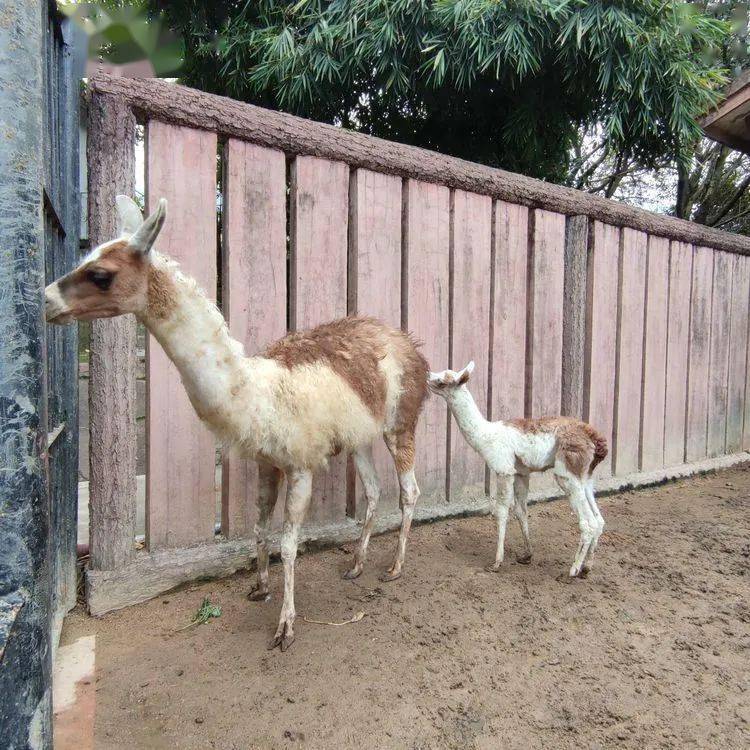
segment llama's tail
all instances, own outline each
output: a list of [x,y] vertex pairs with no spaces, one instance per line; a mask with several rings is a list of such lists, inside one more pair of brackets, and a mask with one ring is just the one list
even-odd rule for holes
[[594,455],[589,468],[589,474],[592,474],[597,465],[603,461],[608,454],[608,446],[606,438],[589,425],[588,426],[587,433],[594,446]]

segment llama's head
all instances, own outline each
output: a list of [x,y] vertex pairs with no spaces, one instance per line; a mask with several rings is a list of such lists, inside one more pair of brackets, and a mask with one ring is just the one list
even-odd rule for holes
[[49,323],[63,324],[78,320],[89,320],[143,312],[148,304],[149,269],[151,261],[151,249],[165,221],[167,200],[161,199],[156,210],[144,222],[140,209],[132,199],[121,195],[116,198],[118,217],[118,238],[101,245],[89,253],[76,269],[52,283],[45,290],[46,318]]
[[467,383],[475,367],[475,363],[471,361],[462,370],[456,371],[448,369],[441,372],[429,372],[428,377],[428,386],[431,392],[435,393],[444,397],[448,398],[460,388]]

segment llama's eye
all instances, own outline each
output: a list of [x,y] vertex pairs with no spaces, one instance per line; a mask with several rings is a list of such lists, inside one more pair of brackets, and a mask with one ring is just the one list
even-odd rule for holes
[[88,273],[89,280],[97,286],[101,290],[105,291],[109,289],[112,283],[114,276],[114,274],[108,271],[101,269],[94,269]]

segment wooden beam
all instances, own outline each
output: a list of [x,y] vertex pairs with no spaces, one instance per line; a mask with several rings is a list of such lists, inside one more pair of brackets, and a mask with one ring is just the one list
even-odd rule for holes
[[[93,321],[91,334],[89,376],[90,440],[90,535],[91,567],[100,570],[113,570],[128,563],[133,556],[136,511],[136,322],[132,314],[111,319]],[[135,117],[125,101],[93,91],[88,109],[88,137],[87,144],[89,237],[93,247],[116,237],[115,195],[119,194],[134,195],[134,169]]]
[[221,136],[238,138],[261,145],[282,150],[289,155],[311,155],[345,163],[354,168],[363,168],[482,194],[510,202],[570,215],[584,215],[617,226],[625,226],[668,238],[717,248],[740,254],[750,254],[750,238],[731,234],[684,220],[655,213],[572,189],[407,145],[400,144],[274,111],[156,79],[128,79],[99,74],[90,83],[92,91],[121,97],[139,116],[216,132]]

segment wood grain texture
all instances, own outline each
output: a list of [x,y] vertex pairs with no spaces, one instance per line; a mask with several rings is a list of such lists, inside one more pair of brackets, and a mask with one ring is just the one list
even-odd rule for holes
[[646,299],[646,276],[648,235],[625,227],[622,231],[620,262],[617,364],[617,390],[615,396],[615,419],[613,449],[613,461],[614,473],[620,475],[636,471],[639,465],[643,359],[644,315]]
[[646,472],[664,466],[664,438],[668,313],[669,271],[669,242],[666,238],[649,237],[646,286],[647,290],[646,297],[643,366],[643,390],[641,404],[641,437],[640,468]]
[[612,462],[611,446],[613,437],[616,359],[617,317],[615,309],[618,291],[620,231],[615,227],[595,221],[589,251],[587,282],[586,374],[584,393],[584,419],[593,425],[607,440],[610,447],[609,454],[597,470],[599,477],[611,474]]
[[679,242],[671,242],[670,248],[668,314],[664,441],[664,459],[666,467],[682,464],[685,459],[686,414],[690,307],[690,293],[692,282],[693,249],[691,245]]
[[728,393],[726,448],[727,453],[735,453],[743,447],[743,427],[745,420],[745,394],[747,371],[748,307],[750,292],[750,259],[735,255],[732,282]]
[[[216,510],[215,483],[215,442],[212,435],[195,414],[177,370],[158,343],[149,335],[147,343],[147,457],[146,536],[149,549],[184,546],[213,539]],[[151,121],[147,129],[147,204],[150,210],[162,196],[168,199],[169,215],[158,240],[158,249],[181,264],[184,271],[195,279],[211,298],[215,297],[217,272],[216,265],[216,165],[217,143],[215,134]]]
[[[290,303],[291,325],[294,330],[304,330],[344,316],[347,312],[347,254],[349,171],[347,165],[313,157],[297,157],[292,168],[291,195],[291,295]],[[338,520],[346,516],[347,508],[347,456],[339,455],[330,459],[328,472],[318,474],[313,481],[313,497],[308,516],[311,523]]]
[[[132,315],[112,319],[92,321],[91,327],[89,378],[89,454],[90,476],[89,540],[92,568],[99,570],[119,569],[133,558],[136,514],[136,321]],[[130,109],[120,100],[94,94],[89,102],[87,140],[89,237],[92,247],[113,239],[117,233],[115,198],[117,194],[133,195],[135,179],[134,149],[136,121]]]
[[[490,302],[492,243],[492,200],[488,197],[457,190],[453,192],[452,231],[452,349],[450,356],[452,370],[463,368],[472,359],[475,363],[475,369],[468,383],[468,387],[483,415],[487,415],[490,326]],[[449,495],[452,502],[461,492],[483,490],[485,483],[485,462],[464,439],[452,418],[449,423],[450,449]]]
[[526,411],[528,416],[537,417],[559,414],[561,409],[564,270],[565,218],[562,214],[537,209],[532,213],[529,267],[529,288],[527,334]]
[[[286,334],[287,289],[286,254],[286,160],[282,152],[231,139],[225,146],[224,185],[224,236],[222,250],[222,305],[232,336],[242,342],[248,355],[255,354]],[[223,457],[222,480],[222,534],[228,539],[248,536],[252,531],[257,515],[257,464],[242,457],[237,450],[231,449]],[[277,525],[282,513],[282,503],[277,503]]]
[[140,114],[179,124],[200,128],[284,151],[289,155],[306,154],[343,162],[354,168],[363,168],[466,190],[535,208],[541,208],[571,215],[584,215],[618,226],[626,226],[673,239],[709,245],[735,253],[750,254],[750,238],[730,234],[691,222],[651,212],[584,192],[428,151],[296,117],[155,79],[128,79],[99,74],[89,84],[94,91],[122,97]]
[[[441,186],[410,180],[405,183],[404,262],[404,321],[406,328],[424,343],[423,351],[432,370],[442,370],[448,365],[449,353],[449,190]],[[416,478],[424,495],[445,499],[447,464],[446,452],[448,421],[447,405],[439,397],[430,397],[426,403],[418,424],[416,435]]]
[[708,391],[711,330],[711,310],[713,267],[713,252],[707,247],[696,247],[694,253],[691,295],[689,345],[688,362],[688,387],[686,433],[686,461],[694,461],[707,456]]
[[589,219],[585,216],[570,216],[566,222],[564,287],[562,363],[562,393],[561,414],[581,418],[583,414],[586,323],[586,283],[589,224]]
[[525,407],[525,384],[528,250],[528,208],[498,200],[495,211],[495,255],[491,393],[491,416],[493,420],[514,418],[523,416]]
[[726,451],[729,362],[729,352],[731,332],[732,278],[734,256],[724,252],[712,252],[714,267],[710,326],[711,330],[708,389],[708,426],[707,443],[708,457],[714,457],[722,454]]
[[[370,315],[398,329],[401,327],[401,298],[402,186],[400,178],[360,169],[352,173],[350,192],[349,257],[349,312]],[[397,473],[393,461],[383,441],[377,440],[373,449],[375,467],[381,482],[381,494],[380,508],[386,510],[398,508],[399,492]],[[355,514],[363,518],[366,504],[361,484],[357,479],[355,486]]]

